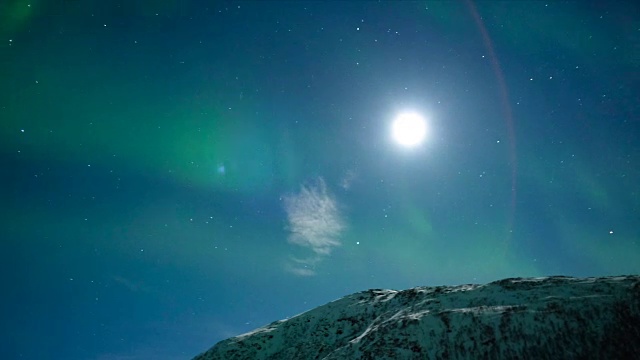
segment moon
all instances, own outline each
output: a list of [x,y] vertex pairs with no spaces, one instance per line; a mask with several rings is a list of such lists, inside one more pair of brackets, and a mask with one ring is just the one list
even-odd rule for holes
[[419,113],[413,112],[405,112],[397,115],[392,124],[392,135],[395,141],[399,144],[406,147],[414,147],[420,144],[424,141],[427,132],[426,121]]

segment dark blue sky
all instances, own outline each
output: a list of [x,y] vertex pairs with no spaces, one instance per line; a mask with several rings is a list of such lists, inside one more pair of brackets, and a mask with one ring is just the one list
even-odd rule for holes
[[[224,2],[186,1],[72,2],[11,0],[0,3],[0,146],[3,222],[0,232],[0,262],[5,290],[0,309],[3,359],[188,359],[221,340],[360,290],[486,282],[507,277],[556,275],[597,276],[640,272],[640,10],[631,2],[301,2]],[[398,114],[416,112],[426,120],[426,139],[414,148],[393,141],[391,126]]]

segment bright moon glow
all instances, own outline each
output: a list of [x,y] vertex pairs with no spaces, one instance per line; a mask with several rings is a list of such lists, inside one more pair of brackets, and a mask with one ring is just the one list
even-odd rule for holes
[[421,143],[424,139],[426,135],[426,126],[425,121],[422,116],[416,113],[402,113],[396,117],[393,123],[392,130],[393,138],[401,145],[409,147],[415,146]]

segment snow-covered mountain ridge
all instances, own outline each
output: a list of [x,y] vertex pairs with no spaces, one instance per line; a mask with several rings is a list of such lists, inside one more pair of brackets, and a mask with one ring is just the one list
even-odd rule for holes
[[640,276],[626,276],[591,278],[578,278],[554,276],[541,278],[510,278],[482,285],[419,287],[401,291],[374,289],[349,295],[286,320],[277,321],[248,333],[219,342],[208,351],[197,356],[194,360],[235,359],[499,359],[640,359]]

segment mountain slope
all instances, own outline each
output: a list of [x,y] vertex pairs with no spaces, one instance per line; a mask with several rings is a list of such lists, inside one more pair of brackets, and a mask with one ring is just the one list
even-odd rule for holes
[[490,359],[504,358],[623,359],[640,358],[640,276],[627,276],[592,278],[576,278],[556,276],[541,278],[512,278],[481,285],[422,287],[401,291],[376,289],[352,294],[289,319],[275,322],[251,332],[219,342],[207,352],[197,356],[195,360],[234,359]]

